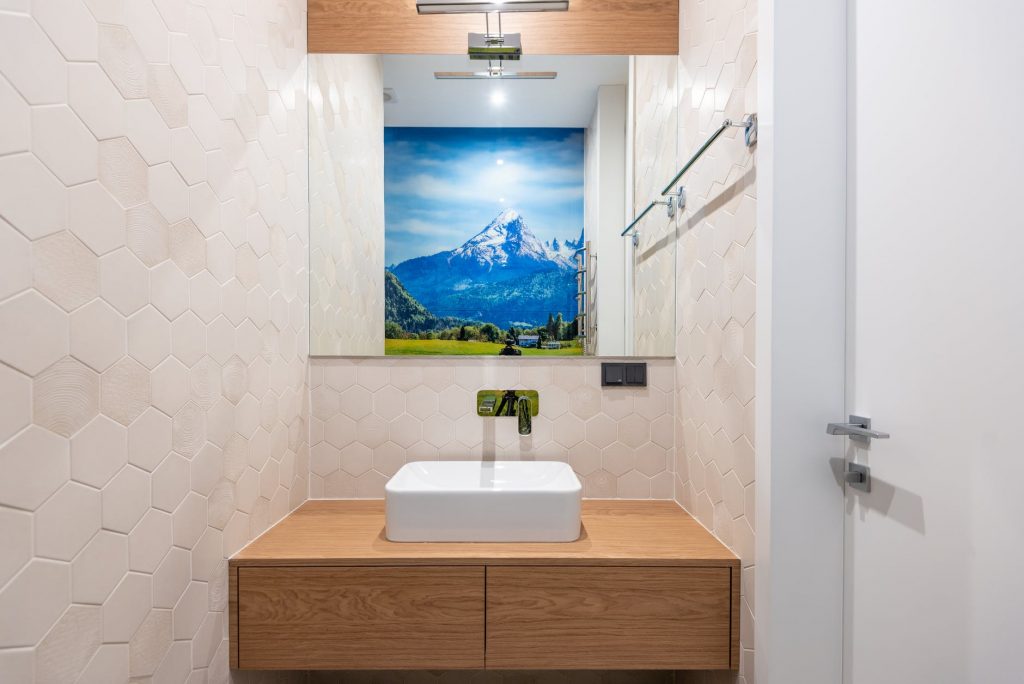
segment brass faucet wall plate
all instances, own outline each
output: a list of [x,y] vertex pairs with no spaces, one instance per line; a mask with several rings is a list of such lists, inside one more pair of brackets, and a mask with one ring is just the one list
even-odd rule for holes
[[539,393],[535,390],[479,390],[476,399],[477,415],[485,417],[503,417],[516,416],[518,403],[514,401],[511,413],[507,411],[507,404],[498,414],[498,410],[502,405],[502,400],[508,392],[514,392],[515,398],[526,397],[530,400],[531,416],[537,416],[539,412]]

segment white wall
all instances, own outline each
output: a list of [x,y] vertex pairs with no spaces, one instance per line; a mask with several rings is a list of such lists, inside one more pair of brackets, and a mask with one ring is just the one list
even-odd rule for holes
[[[664,185],[678,170],[677,152],[678,62],[676,56],[656,56],[644,55],[633,58],[633,73],[632,216],[639,214],[651,200],[659,197]],[[636,228],[639,239],[638,247],[632,248],[629,240],[620,238],[621,248],[632,262],[625,270],[633,294],[632,305],[626,312],[630,320],[626,327],[633,340],[627,342],[626,352],[643,356],[672,356],[675,345],[675,297],[666,295],[676,286],[675,251],[676,222],[668,217],[663,207],[655,207]]]
[[380,355],[384,353],[384,265],[385,249],[384,196],[384,140],[383,69],[380,55],[315,54],[308,56],[310,97],[309,118],[310,141],[309,154],[310,251],[310,345],[313,355]]
[[253,0],[243,3],[111,2],[41,0],[3,3],[0,12],[0,563],[0,682],[228,682],[226,558],[306,498],[308,445],[305,1]]
[[[760,284],[754,261],[760,237],[757,222],[759,149],[745,146],[741,128],[728,130],[682,180],[687,190],[687,208],[677,219],[676,261],[677,285],[675,353],[677,414],[676,500],[741,558],[741,660],[739,677],[721,673],[706,679],[689,674],[678,677],[682,681],[737,681],[750,684],[754,681],[755,560],[756,500],[754,412],[760,389],[755,387],[757,313],[754,298]],[[738,121],[758,108],[758,23],[756,9],[737,3],[711,3],[700,0],[682,0],[680,11],[679,100],[677,169],[728,117]]]
[[823,684],[841,681],[843,499],[828,461],[843,457],[842,441],[825,434],[824,424],[843,416],[846,204],[846,47],[847,33],[846,0],[821,0],[799,3],[763,0],[759,4],[759,98],[757,362],[757,495],[755,671],[760,684],[793,683]]
[[589,262],[592,269],[593,323],[597,328],[596,354],[609,356],[625,354],[625,294],[626,288],[624,258],[625,241],[620,237],[625,213],[626,95],[627,87],[623,85],[605,85],[599,87],[593,118],[586,134],[585,177],[585,224],[592,253],[597,257]]

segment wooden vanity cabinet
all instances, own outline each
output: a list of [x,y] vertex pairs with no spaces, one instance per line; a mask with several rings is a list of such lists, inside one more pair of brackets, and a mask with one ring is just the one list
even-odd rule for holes
[[739,561],[681,509],[668,502],[584,501],[582,538],[568,544],[395,544],[383,538],[383,503],[371,501],[314,501],[305,504],[234,557],[229,564],[229,625],[232,667],[243,669],[334,670],[543,669],[639,670],[738,669],[739,660]]
[[239,567],[237,579],[238,605],[237,625],[239,666],[248,669],[401,669],[484,668],[484,567],[375,567]]
[[629,567],[489,567],[487,571],[486,646],[487,667],[495,669],[730,669],[731,665],[731,570],[727,568]]

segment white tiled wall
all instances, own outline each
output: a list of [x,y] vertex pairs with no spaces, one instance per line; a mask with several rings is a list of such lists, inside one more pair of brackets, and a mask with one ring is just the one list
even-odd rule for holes
[[[677,428],[676,450],[677,500],[742,559],[741,658],[740,682],[753,683],[754,477],[754,340],[756,152],[743,145],[742,129],[730,129],[685,177],[689,206],[679,220],[677,329],[676,344]],[[757,0],[724,3],[707,0],[681,0],[679,136],[681,160],[690,155],[727,117],[736,120],[757,109],[756,74]],[[686,681],[732,680],[731,675],[688,675]]]
[[310,348],[314,354],[383,355],[384,346],[384,155],[383,68],[379,55],[315,54],[309,56],[310,107],[309,112],[310,138],[309,162],[310,174]]
[[173,0],[11,0],[0,3],[0,551],[0,682],[227,682],[226,610],[226,557],[307,497],[307,447],[305,5],[301,0]]
[[[649,386],[643,389],[601,388],[598,359],[494,359],[312,359],[310,489],[311,497],[383,497],[384,482],[404,463],[415,460],[503,458],[568,461],[584,483],[584,496],[602,498],[673,498],[673,476],[669,470],[673,448],[673,361],[648,360]],[[476,413],[476,390],[512,388],[537,389],[540,394],[540,414],[533,420],[533,435],[520,438],[513,418],[481,418]]]
[[[637,215],[654,199],[659,198],[666,182],[678,171],[677,146],[678,129],[677,114],[677,80],[678,60],[673,56],[636,56],[634,62],[633,215]],[[668,217],[664,207],[655,208],[634,228],[639,242],[634,249],[625,238],[620,249],[633,249],[633,317],[635,346],[634,352],[641,355],[670,355],[674,353],[675,319],[675,298],[665,295],[676,285],[675,268],[675,247],[676,223]]]

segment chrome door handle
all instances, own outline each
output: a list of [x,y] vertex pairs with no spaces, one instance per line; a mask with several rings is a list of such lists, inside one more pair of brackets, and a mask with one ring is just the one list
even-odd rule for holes
[[871,419],[866,417],[850,415],[848,423],[829,423],[827,426],[827,434],[834,435],[845,435],[854,440],[869,443],[872,438],[879,439],[889,439],[891,434],[871,429]]

